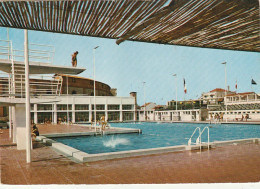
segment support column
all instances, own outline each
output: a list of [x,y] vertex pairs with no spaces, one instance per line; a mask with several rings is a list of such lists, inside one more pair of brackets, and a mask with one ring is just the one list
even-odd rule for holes
[[29,55],[28,38],[28,31],[26,30],[24,30],[24,49],[25,67],[25,81],[26,101],[26,157],[27,163],[30,163],[31,161],[31,135],[30,112],[30,89],[29,72]]
[[72,107],[72,123],[75,123],[75,104],[73,102]]
[[17,130],[15,138],[16,138],[17,142],[17,149],[20,150],[25,150],[27,146],[27,142],[26,138],[27,133],[26,122],[26,108],[25,104],[16,104],[15,109],[16,114],[15,119],[18,124],[16,130]]
[[134,121],[136,121],[136,105],[134,105]]
[[12,107],[10,106],[8,107],[9,111],[9,136],[10,140],[12,136],[12,121],[13,123],[12,118]]
[[53,123],[56,124],[58,123],[57,118],[57,105],[55,102],[53,105],[53,114],[54,118],[53,119]]
[[34,123],[37,124],[38,124],[38,115],[37,108],[37,104],[34,104]]
[[109,120],[108,119],[108,108],[107,101],[106,99],[105,110],[105,121]]
[[13,129],[13,143],[16,143],[17,142],[16,137],[16,113],[15,106],[12,106],[12,115]]
[[120,108],[120,122],[124,121],[123,120],[123,114],[122,105],[122,101],[121,99]]
[[92,120],[92,105],[90,100],[89,107],[89,122],[93,121]]

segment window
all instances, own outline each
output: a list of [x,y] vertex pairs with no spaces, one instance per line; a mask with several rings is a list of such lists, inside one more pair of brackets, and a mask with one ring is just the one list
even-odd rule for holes
[[[57,116],[58,120],[57,119],[58,124],[62,123],[63,122],[67,122],[68,121],[67,118],[67,112],[57,112]],[[69,113],[69,121],[70,121],[72,117],[72,113],[70,111]]]
[[39,104],[38,103],[37,108],[38,111],[45,110],[52,110],[52,104]]
[[78,122],[85,122],[89,121],[89,113],[87,112],[75,112],[75,121]]
[[124,110],[132,110],[132,107],[134,106],[130,105],[123,105],[122,108]]
[[76,104],[75,106],[75,110],[89,110],[89,105],[83,104]]
[[[57,106],[57,110],[67,110],[67,104],[58,104]],[[68,104],[69,110],[72,110],[72,105],[70,104],[69,106]]]
[[120,113],[118,112],[108,112],[108,121],[119,121],[120,119]]
[[108,110],[119,110],[120,109],[120,105],[108,105]]
[[[105,110],[105,105],[96,105],[96,110]],[[92,105],[92,110],[94,110],[94,105]]]
[[37,113],[38,124],[39,123],[51,123],[52,121],[52,113],[50,112],[40,112],[42,113]]
[[123,119],[124,121],[133,120],[133,114],[134,116],[133,112],[123,112]]

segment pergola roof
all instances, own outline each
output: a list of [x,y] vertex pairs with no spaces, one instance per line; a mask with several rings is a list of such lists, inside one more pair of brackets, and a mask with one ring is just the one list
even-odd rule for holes
[[76,0],[72,1],[64,0],[43,0],[11,1],[3,0],[0,4],[0,26],[25,29],[89,36],[117,39],[117,45],[126,40],[178,45],[212,48],[260,52],[260,31],[259,4],[258,0],[173,0],[169,2],[169,0]]

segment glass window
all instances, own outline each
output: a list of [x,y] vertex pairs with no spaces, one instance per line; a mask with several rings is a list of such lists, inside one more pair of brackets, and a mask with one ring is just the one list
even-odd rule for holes
[[124,110],[132,110],[133,109],[133,105],[123,105],[122,108]]
[[76,104],[75,106],[75,110],[89,110],[89,105],[83,104]]
[[75,112],[75,122],[88,122],[89,120],[89,112]]
[[37,110],[52,110],[52,104],[38,104],[37,106]]
[[[57,119],[58,124],[59,124],[63,122],[67,122],[68,121],[67,118],[67,112],[57,112],[57,117],[58,121]],[[72,117],[72,113],[70,111],[69,113],[69,121],[70,121]]]
[[[105,110],[105,105],[96,105],[96,110]],[[92,110],[94,110],[94,105],[92,105]]]
[[108,112],[108,121],[120,121],[120,113],[118,112]]
[[126,121],[133,120],[133,116],[134,118],[133,114],[134,116],[133,112],[123,112],[123,120]]
[[[57,106],[57,110],[67,110],[67,104],[58,104]],[[69,110],[72,110],[72,105],[70,104],[69,106],[68,104]]]
[[[104,116],[105,116],[105,112],[96,112],[96,115],[97,119],[95,120],[99,121],[103,115]],[[92,121],[94,121],[94,120],[95,115],[93,111],[92,114],[92,119],[91,117]]]
[[47,124],[52,122],[52,112],[43,112],[39,113],[38,111],[37,115],[38,123],[43,123]]
[[108,110],[119,110],[120,109],[120,105],[108,105]]

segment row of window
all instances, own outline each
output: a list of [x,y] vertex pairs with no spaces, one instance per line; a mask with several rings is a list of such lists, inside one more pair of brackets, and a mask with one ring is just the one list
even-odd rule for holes
[[[227,112],[227,114],[232,114],[230,115],[235,114],[260,114],[259,110],[258,112],[254,111],[251,112]],[[218,113],[216,112],[212,113],[213,115]],[[224,114],[225,114],[225,112],[221,112]]]
[[[53,105],[51,104],[39,104],[37,105],[37,109],[38,111],[47,110],[51,110],[53,109]],[[57,104],[57,110],[72,110],[72,106],[70,103],[69,105],[65,104]],[[76,104],[75,106],[75,110],[89,110],[89,105],[87,104]],[[108,105],[108,110],[118,110],[120,109],[120,105]],[[122,109],[125,110],[133,110],[134,106],[132,105],[122,105]],[[96,105],[96,110],[105,110],[105,105]],[[31,104],[31,110],[34,110],[34,106],[35,105]],[[92,105],[92,110],[94,109],[94,105]]]
[[[53,120],[53,114],[50,112],[41,112],[43,113],[38,113],[37,116],[38,123],[51,123]],[[85,122],[94,121],[94,113],[92,113],[92,120],[90,120],[88,112],[76,112],[75,115],[75,122]],[[69,118],[66,112],[58,112],[57,115],[57,123],[67,122],[68,120],[71,121],[72,119],[72,115],[73,114],[69,113]],[[108,120],[106,121],[119,121],[120,119],[120,113],[118,112],[108,112]],[[123,121],[135,120],[134,119],[134,113],[132,112],[123,112],[122,116]],[[96,114],[97,120],[100,120],[102,116],[105,116],[105,112],[97,112]],[[31,113],[31,118],[33,121],[34,117],[34,113]]]

